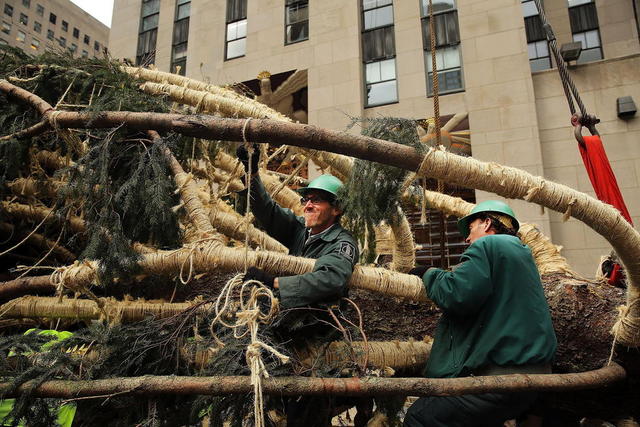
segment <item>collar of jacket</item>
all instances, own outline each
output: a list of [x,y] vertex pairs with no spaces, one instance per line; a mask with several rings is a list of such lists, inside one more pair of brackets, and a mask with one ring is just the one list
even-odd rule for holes
[[[334,223],[328,228],[320,233],[313,235],[309,235],[306,240],[306,245],[318,239],[321,239],[327,242],[330,242],[336,239],[342,229],[339,223]],[[310,229],[307,229],[307,232],[310,233]]]

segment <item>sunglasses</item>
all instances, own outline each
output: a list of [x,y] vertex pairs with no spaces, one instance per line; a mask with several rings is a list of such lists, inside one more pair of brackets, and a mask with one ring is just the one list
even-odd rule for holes
[[309,196],[307,196],[301,197],[300,202],[303,206],[307,204],[307,202],[310,202],[315,205],[319,204],[323,202],[328,201],[327,200],[317,196],[313,195]]

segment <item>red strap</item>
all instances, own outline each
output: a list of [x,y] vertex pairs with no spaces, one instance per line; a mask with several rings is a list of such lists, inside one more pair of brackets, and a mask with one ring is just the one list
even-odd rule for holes
[[628,222],[633,225],[631,217],[626,206],[604,148],[601,140],[599,136],[583,136],[584,144],[579,144],[580,152],[586,169],[595,192],[598,199],[617,208]]

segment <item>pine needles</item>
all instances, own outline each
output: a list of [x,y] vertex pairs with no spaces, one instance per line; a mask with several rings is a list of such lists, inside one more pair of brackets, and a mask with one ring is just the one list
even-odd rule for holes
[[[407,172],[398,168],[364,160],[356,159],[349,180],[342,189],[339,197],[346,213],[344,221],[345,227],[351,231],[365,249],[362,253],[361,259],[365,262],[372,262],[375,256],[375,236],[374,227],[382,221],[395,223],[398,219],[398,209],[400,205],[400,190]],[[390,141],[420,149],[420,145],[416,127],[416,121],[402,118],[380,117],[360,120],[353,118],[351,126],[361,122],[363,135]]]

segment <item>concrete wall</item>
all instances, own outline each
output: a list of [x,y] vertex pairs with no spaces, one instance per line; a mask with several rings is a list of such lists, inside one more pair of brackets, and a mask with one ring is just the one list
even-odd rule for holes
[[[66,51],[74,42],[77,46],[75,56],[80,56],[84,49],[90,57],[102,56],[102,48],[108,46],[109,28],[68,0],[31,0],[30,7],[24,6],[22,0],[0,0],[0,20],[9,23],[12,27],[9,35],[0,31],[0,38],[12,46],[20,48],[30,54],[42,54],[47,49],[57,51]],[[4,12],[5,4],[11,5],[13,9],[13,17],[8,17]],[[16,40],[18,30],[24,32],[26,36],[24,43]],[[25,27],[19,20],[21,12],[28,17],[28,23]],[[44,9],[43,17],[36,13],[37,5],[42,5]],[[47,37],[47,30],[54,31],[55,39],[50,41]],[[50,13],[56,14],[56,25],[49,22]],[[41,32],[34,31],[34,22],[39,22],[41,26]],[[73,28],[79,28],[79,38],[73,38]],[[62,21],[67,21],[69,30],[63,32]],[[66,40],[66,47],[62,47],[59,42],[60,36]],[[40,42],[39,48],[31,47],[34,39]],[[94,47],[94,41],[99,41],[100,49],[96,51]],[[90,36],[89,44],[84,43],[85,34]]]

